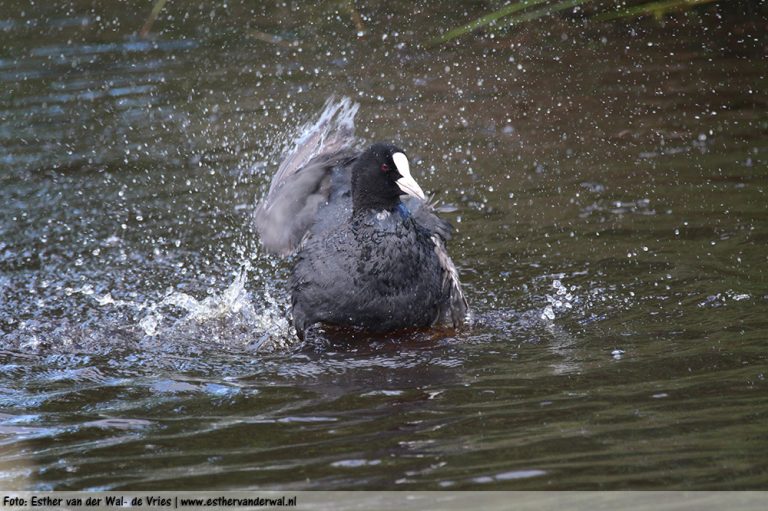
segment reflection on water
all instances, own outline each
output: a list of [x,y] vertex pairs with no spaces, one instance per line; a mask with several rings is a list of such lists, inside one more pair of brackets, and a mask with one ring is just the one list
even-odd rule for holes
[[[552,19],[494,39],[469,37],[440,49],[421,49],[426,27],[459,25],[466,15],[410,4],[361,7],[366,35],[360,39],[335,4],[302,9],[235,2],[204,8],[170,4],[148,40],[132,36],[148,14],[108,3],[97,10],[76,0],[69,5],[9,9],[0,22],[0,403],[0,475],[4,487],[44,489],[351,488],[465,489],[754,488],[765,484],[767,444],[765,438],[766,232],[765,21],[706,11],[665,24],[591,25]],[[361,103],[358,133],[369,140],[391,140],[408,149],[423,186],[445,203],[458,233],[451,248],[477,319],[469,330],[353,339],[330,334],[302,345],[289,327],[285,264],[263,255],[248,222],[282,153],[330,95],[348,95]]]

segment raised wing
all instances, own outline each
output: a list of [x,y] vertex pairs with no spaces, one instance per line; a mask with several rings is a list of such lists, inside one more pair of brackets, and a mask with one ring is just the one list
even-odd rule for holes
[[254,225],[264,246],[268,251],[281,255],[288,255],[296,249],[305,234],[317,220],[318,210],[334,196],[334,189],[344,185],[344,180],[333,176],[334,170],[347,165],[357,153],[358,142],[354,134],[354,118],[359,106],[348,98],[336,101],[331,97],[326,103],[323,111],[316,122],[306,125],[293,147],[286,155],[272,179],[267,196],[257,207],[254,213]]

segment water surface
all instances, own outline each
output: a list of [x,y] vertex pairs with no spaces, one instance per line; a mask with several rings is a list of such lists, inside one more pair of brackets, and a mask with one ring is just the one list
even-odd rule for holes
[[[146,39],[135,35],[149,13],[117,2],[27,6],[13,1],[0,20],[0,471],[3,487],[34,489],[647,489],[759,489],[768,482],[767,315],[768,210],[766,206],[768,132],[764,19],[707,11],[667,22],[598,25],[570,17],[529,25],[493,39],[469,37],[441,48],[423,49],[417,43],[486,10],[481,4],[460,12],[403,3],[362,6],[363,34],[337,5],[266,7],[238,1],[198,7],[170,3]],[[410,152],[416,179],[457,211],[446,215],[459,230],[450,247],[475,316],[473,327],[457,332],[420,333],[394,338],[296,340],[288,321],[287,264],[265,255],[250,228],[250,216],[282,154],[330,96],[349,96],[361,103],[356,132],[368,140],[393,140]]]

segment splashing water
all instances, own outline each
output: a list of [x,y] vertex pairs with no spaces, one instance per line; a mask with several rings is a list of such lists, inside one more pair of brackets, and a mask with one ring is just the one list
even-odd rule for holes
[[543,310],[540,317],[545,321],[553,321],[556,316],[556,311],[564,311],[572,309],[575,303],[579,301],[578,297],[573,294],[576,289],[575,285],[568,289],[558,278],[552,281],[552,287],[555,291],[554,294],[547,294],[546,297],[548,303]]
[[[201,301],[184,292],[171,292],[157,304],[150,307],[150,313],[139,321],[139,326],[148,337],[162,335],[174,338],[192,338],[203,336],[219,344],[245,347],[250,351],[269,351],[279,348],[285,348],[294,336],[293,330],[283,312],[285,306],[277,301],[268,289],[264,290],[263,300],[266,305],[258,311],[246,290],[247,273],[250,268],[245,265],[232,282],[221,294],[212,294]],[[186,314],[174,321],[172,313],[162,314],[161,309],[182,309]]]

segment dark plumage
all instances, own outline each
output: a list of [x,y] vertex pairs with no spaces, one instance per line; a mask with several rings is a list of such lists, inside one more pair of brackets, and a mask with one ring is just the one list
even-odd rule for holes
[[297,254],[290,281],[294,325],[300,337],[315,323],[358,327],[378,332],[443,324],[460,325],[468,311],[455,268],[445,249],[445,241],[450,238],[451,226],[436,216],[410,173],[408,160],[403,151],[391,144],[375,144],[363,151],[356,150],[352,123],[357,106],[345,100],[338,104],[329,103],[320,119],[297,144],[273,178],[268,195],[255,212],[255,224],[265,248],[280,255]]

